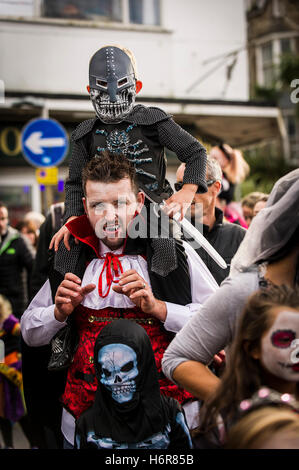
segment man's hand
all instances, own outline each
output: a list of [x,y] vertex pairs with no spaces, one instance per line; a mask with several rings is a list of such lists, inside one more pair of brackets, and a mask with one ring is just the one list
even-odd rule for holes
[[[62,239],[64,240],[64,244],[68,251],[70,251],[69,239],[71,234],[67,228],[64,224],[60,229],[52,238],[48,249],[52,249],[54,247],[55,253],[58,249],[59,244]],[[72,220],[77,218],[77,216],[71,216],[67,221],[67,223]],[[75,242],[78,243],[78,239],[75,239]]]
[[166,200],[165,202],[167,205],[163,209],[166,214],[171,218],[176,213],[180,213],[180,220],[182,220],[185,215],[187,210],[191,204],[194,198],[194,196],[197,190],[197,185],[189,184],[184,184],[183,188]]
[[55,305],[54,314],[56,319],[61,322],[64,322],[67,318],[73,311],[82,301],[84,297],[95,289],[95,284],[89,284],[81,288],[81,279],[75,275],[71,273],[67,273],[64,279],[59,286],[56,293],[55,300]]
[[149,285],[145,281],[137,272],[136,270],[132,269],[121,274],[120,279],[118,284],[112,287],[115,292],[123,294],[128,296],[133,303],[140,308],[143,312],[147,314],[155,317],[161,321],[165,321],[167,312],[166,306],[165,302],[163,302],[155,298]]

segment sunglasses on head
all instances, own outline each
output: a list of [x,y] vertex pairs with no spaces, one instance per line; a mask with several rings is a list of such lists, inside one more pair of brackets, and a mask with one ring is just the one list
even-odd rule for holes
[[[176,182],[175,184],[174,182],[174,187],[176,191],[178,191],[182,189],[184,183],[182,182]],[[208,187],[212,185],[212,184],[217,181],[216,180],[210,179],[206,181],[206,183]],[[197,191],[197,193],[200,193],[200,191]]]

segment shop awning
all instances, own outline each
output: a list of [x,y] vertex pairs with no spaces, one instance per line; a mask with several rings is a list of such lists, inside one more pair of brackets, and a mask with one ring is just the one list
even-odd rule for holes
[[[160,107],[172,115],[179,124],[193,129],[195,135],[207,142],[212,144],[224,141],[235,147],[245,147],[273,140],[281,140],[286,154],[288,150],[287,135],[283,120],[279,108],[271,104],[249,101],[203,100],[190,100],[175,98],[156,98],[144,97],[136,101],[145,105]],[[34,96],[26,100],[26,96],[12,96],[15,94],[10,92],[4,107],[0,107],[0,117],[30,113],[30,101],[35,102],[41,110],[44,104],[50,116],[62,121],[79,122],[90,117],[94,114],[88,97],[60,95]],[[22,107],[22,99],[29,104]]]

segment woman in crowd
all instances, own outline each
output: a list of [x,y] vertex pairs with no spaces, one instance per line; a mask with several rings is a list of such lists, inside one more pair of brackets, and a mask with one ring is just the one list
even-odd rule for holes
[[248,227],[249,227],[251,223],[253,218],[253,217],[258,214],[254,214],[254,209],[257,202],[266,196],[266,194],[259,192],[254,192],[247,194],[241,201],[241,205],[244,218]]
[[266,206],[253,220],[237,253],[233,259],[230,275],[177,335],[169,346],[164,355],[162,364],[164,373],[170,378],[201,399],[206,400],[214,393],[219,384],[219,379],[206,367],[217,353],[231,344],[236,334],[237,323],[248,297],[259,288],[274,284],[279,285],[285,284],[292,288],[299,283],[298,271],[299,245],[299,168],[284,176],[274,185]]
[[28,244],[34,256],[36,255],[37,244],[38,240],[38,232],[34,225],[31,221],[27,221],[23,220],[16,225],[16,229],[21,232],[28,242]]
[[261,196],[256,202],[253,209],[253,217],[255,217],[260,211],[261,210],[265,207],[269,197],[269,195],[265,194]]
[[230,222],[239,224],[247,229],[246,223],[241,214],[236,209],[232,203],[237,184],[243,182],[249,173],[250,169],[242,154],[239,150],[231,148],[228,144],[223,143],[218,146],[211,147],[210,156],[216,159],[219,163],[223,172],[222,185],[222,189],[218,196],[218,200],[219,208],[223,211],[226,218]]

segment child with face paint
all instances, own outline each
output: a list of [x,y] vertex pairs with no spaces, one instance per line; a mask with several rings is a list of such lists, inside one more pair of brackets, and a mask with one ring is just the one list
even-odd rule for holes
[[200,418],[201,424],[195,432],[195,441],[197,447],[220,447],[224,444],[227,431],[238,420],[239,414],[238,406],[240,402],[251,397],[262,385],[283,394],[290,394],[298,400],[299,396],[299,288],[292,289],[286,286],[272,286],[255,293],[249,298],[240,321],[238,331],[231,348],[230,355],[226,368],[219,385],[214,394],[205,404],[201,410]]
[[88,448],[103,449],[173,449],[177,451],[192,448],[192,443],[183,412],[178,402],[171,398],[160,395],[157,370],[150,340],[145,330],[133,320],[119,319],[105,326],[97,337],[94,350],[94,362],[98,385],[94,405],[80,416],[76,423],[76,435],[75,439],[76,447],[80,449]]

